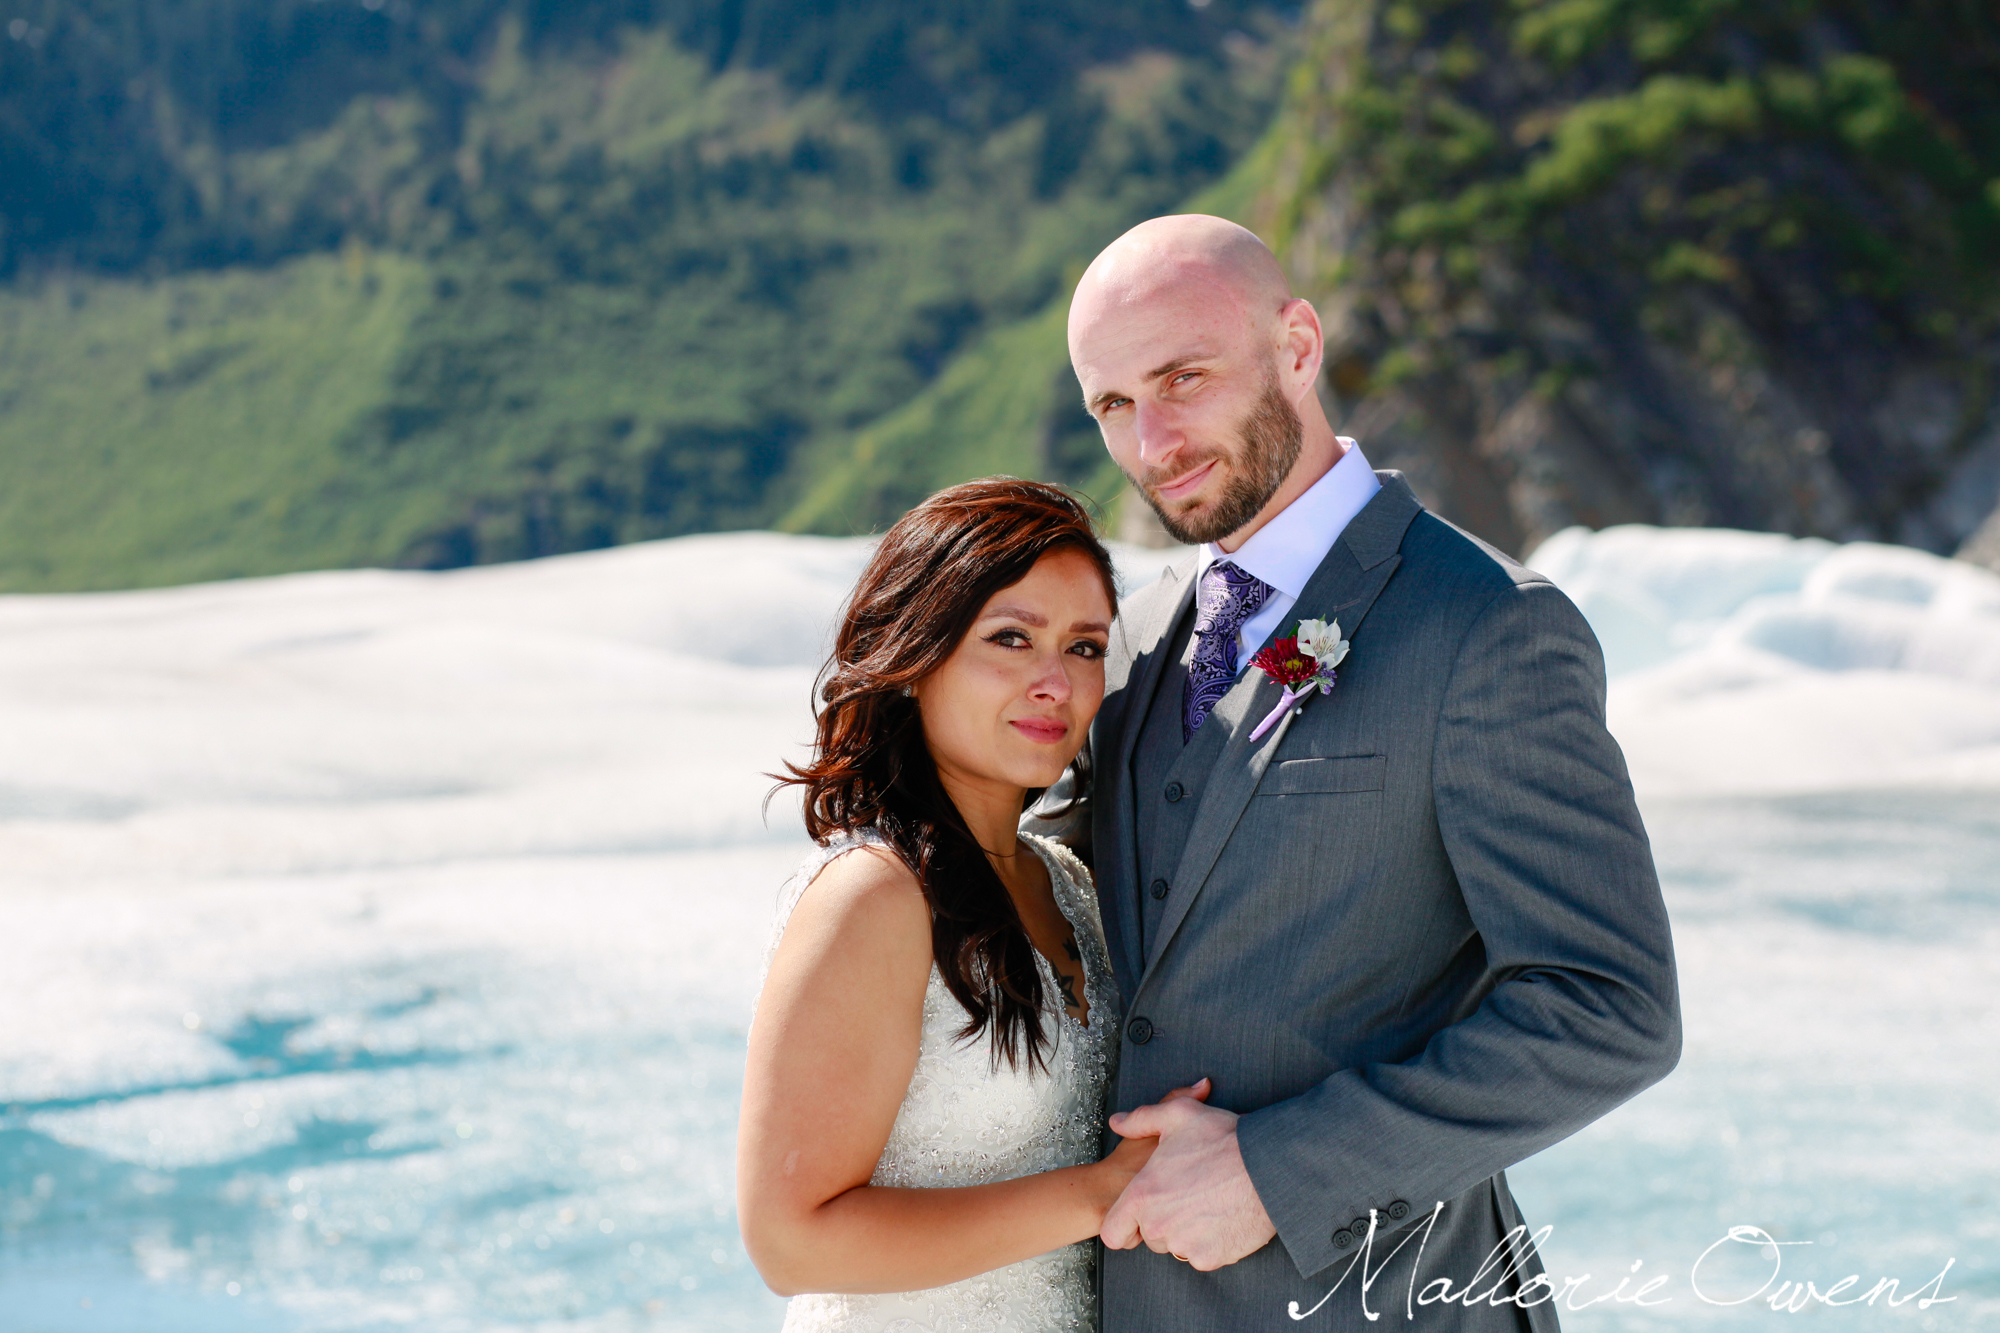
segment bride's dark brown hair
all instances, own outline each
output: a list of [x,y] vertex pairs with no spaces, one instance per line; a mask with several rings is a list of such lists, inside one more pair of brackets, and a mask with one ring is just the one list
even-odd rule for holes
[[[994,1065],[1043,1067],[1049,1042],[1041,1017],[1044,993],[1031,941],[1007,891],[942,785],[927,746],[915,699],[904,693],[949,659],[993,594],[1022,580],[1045,554],[1068,548],[1091,559],[1115,608],[1116,586],[1111,560],[1080,503],[1056,486],[997,476],[944,489],[904,515],[883,537],[845,609],[834,650],[820,677],[816,748],[809,764],[789,765],[782,784],[803,786],[806,829],[817,843],[838,833],[874,827],[917,877],[931,912],[933,957],[945,985],[970,1015],[958,1038],[989,1032]],[[1089,779],[1084,751],[1072,766],[1079,795]]]

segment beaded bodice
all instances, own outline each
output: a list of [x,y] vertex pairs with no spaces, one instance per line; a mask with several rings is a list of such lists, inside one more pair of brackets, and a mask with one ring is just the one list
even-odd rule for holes
[[[1062,1007],[1053,971],[1037,953],[1043,983],[1045,1029],[1055,1036],[1045,1072],[993,1066],[985,1034],[963,1043],[955,1036],[968,1017],[933,965],[924,997],[918,1062],[870,1183],[879,1186],[950,1188],[1002,1180],[1096,1160],[1103,1152],[1106,1090],[1117,1048],[1118,996],[1106,953],[1096,899],[1087,871],[1065,847],[1032,835],[1022,835],[1047,864],[1056,902],[1075,932],[1085,977],[1088,1019],[1080,1023]],[[812,1294],[792,1299],[784,1326],[787,1333],[1006,1333],[1097,1329],[1093,1267],[1097,1242],[1090,1240],[943,1287],[908,1293],[865,1295]],[[797,900],[821,869],[838,855],[880,838],[867,831],[836,840],[809,856],[782,892],[772,951]]]

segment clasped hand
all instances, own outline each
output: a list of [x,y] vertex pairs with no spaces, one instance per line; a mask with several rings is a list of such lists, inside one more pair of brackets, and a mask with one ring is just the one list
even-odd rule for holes
[[1099,1234],[1107,1248],[1130,1249],[1142,1242],[1157,1253],[1173,1255],[1201,1271],[1212,1271],[1237,1262],[1266,1244],[1277,1234],[1244,1165],[1236,1135],[1237,1114],[1203,1104],[1213,1085],[1205,1077],[1192,1087],[1171,1091],[1162,1101],[1111,1116],[1109,1127],[1124,1139],[1156,1137],[1157,1146],[1108,1211]]

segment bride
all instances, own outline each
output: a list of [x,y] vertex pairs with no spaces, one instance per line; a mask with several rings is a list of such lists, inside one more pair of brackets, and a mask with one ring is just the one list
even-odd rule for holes
[[1064,847],[1016,830],[1026,802],[1076,762],[1105,689],[1103,661],[1116,600],[1111,562],[1078,504],[1057,488],[992,478],[947,489],[910,512],[886,534],[848,603],[824,682],[814,758],[785,781],[804,787],[806,825],[818,847],[787,886],[750,1036],[738,1155],[739,1214],[746,1248],[768,1285],[791,1300],[785,1330],[1095,1330],[1094,1239],[1106,1213],[1157,1141],[1129,1138],[1103,1157],[1105,1091],[1117,1049],[1118,1003],[1088,872]]

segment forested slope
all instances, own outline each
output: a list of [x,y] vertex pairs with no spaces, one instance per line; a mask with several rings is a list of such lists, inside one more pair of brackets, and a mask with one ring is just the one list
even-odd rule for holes
[[[406,3],[91,0],[28,7],[0,44],[0,588],[119,587],[339,564],[445,565],[511,558],[686,532],[794,521],[838,532],[878,525],[903,487],[889,476],[828,488],[853,462],[860,432],[907,405],[967,348],[1044,310],[1082,259],[1132,221],[1173,207],[1220,176],[1268,125],[1287,47],[1283,20],[1264,6],[1167,0],[946,3]],[[1073,389],[1056,386],[1004,462],[1078,483],[1103,482],[1101,453],[1074,449]],[[953,435],[936,452],[978,453]]]
[[1300,16],[1245,0],[999,3],[730,0],[568,5],[521,0],[41,1],[0,37],[0,589],[101,588],[345,564],[452,566],[733,526],[867,532],[934,487],[994,469],[1054,477],[1108,500],[1119,489],[1068,373],[1060,317],[1070,278],[1102,243],[1142,216],[1192,206],[1243,219],[1272,241],[1329,326],[1327,400],[1338,422],[1443,512],[1513,551],[1571,523],[1707,524],[1892,541],[2000,558],[2000,10],[1976,0],[1318,0]]

